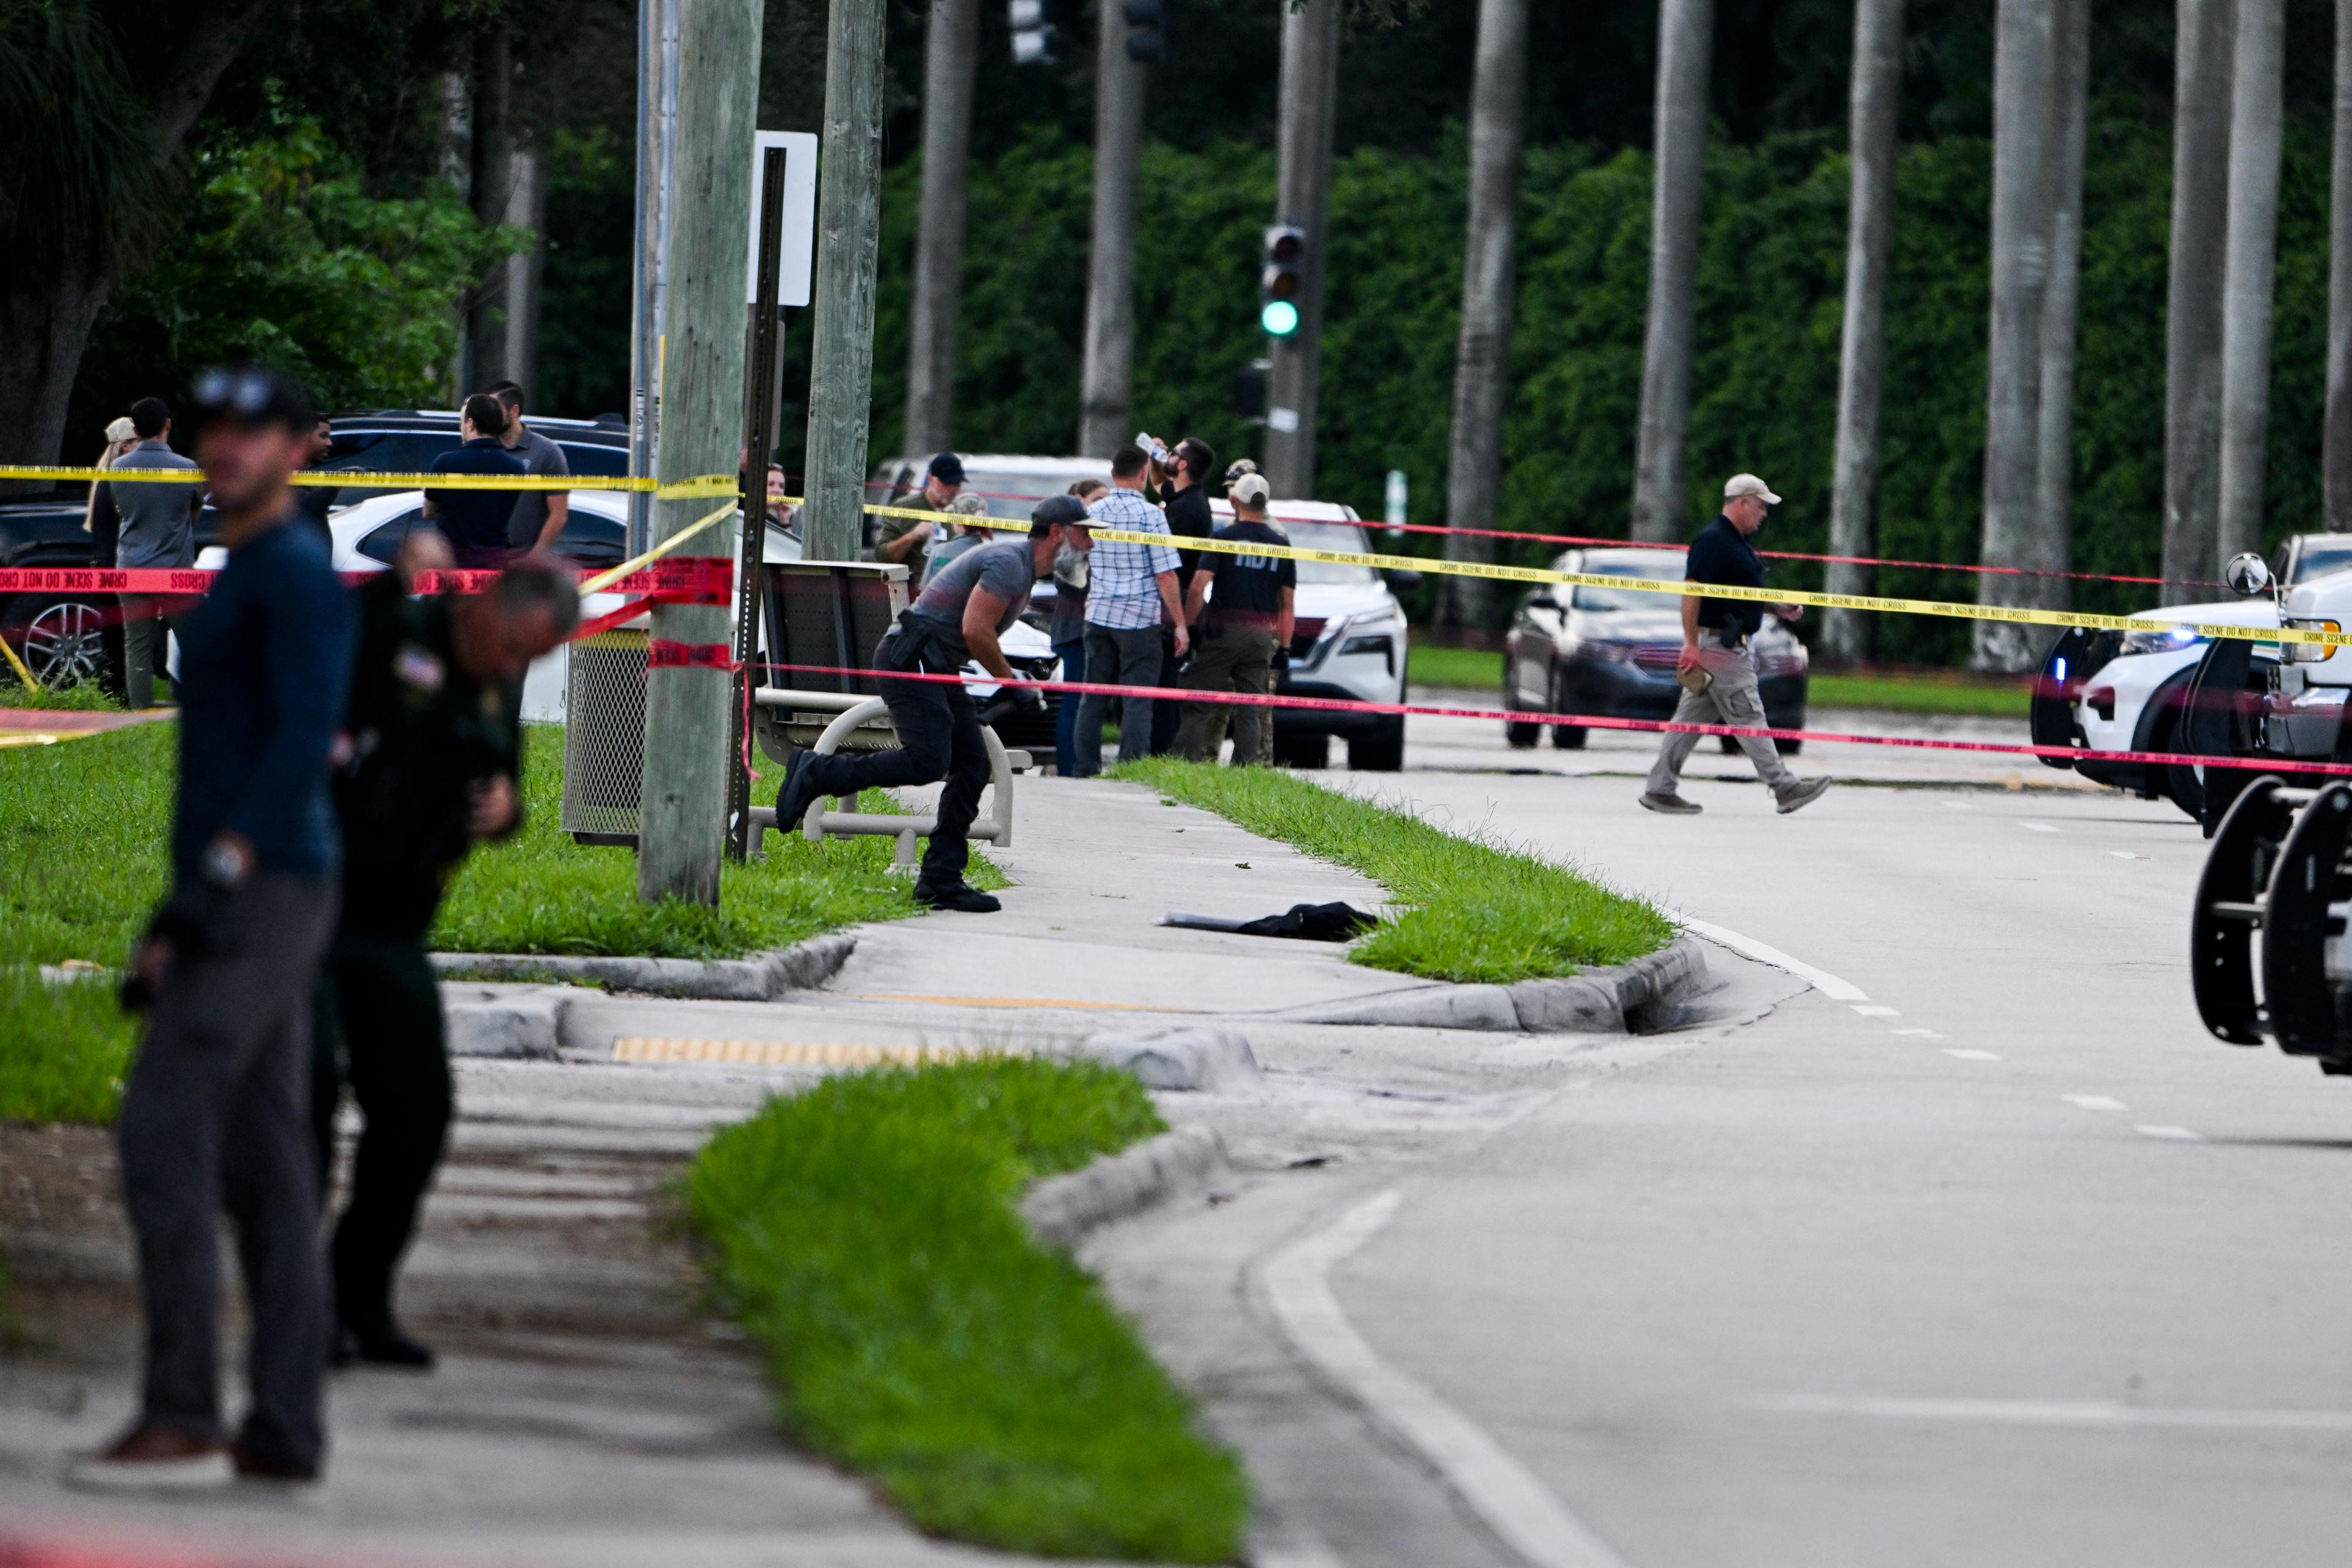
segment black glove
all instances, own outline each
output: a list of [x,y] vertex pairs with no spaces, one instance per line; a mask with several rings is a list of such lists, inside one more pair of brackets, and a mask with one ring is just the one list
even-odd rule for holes
[[1290,671],[1290,653],[1288,647],[1277,647],[1274,652],[1271,662],[1271,670],[1277,680],[1286,679]]
[[1014,686],[1005,689],[1015,710],[1033,715],[1042,713],[1047,705],[1043,693],[1033,686]]
[[179,885],[156,910],[136,946],[118,994],[125,1012],[142,1012],[153,1001],[153,988],[141,968],[140,957],[152,943],[164,947],[169,963],[229,953],[236,945],[226,921],[230,890],[215,882],[201,879]]

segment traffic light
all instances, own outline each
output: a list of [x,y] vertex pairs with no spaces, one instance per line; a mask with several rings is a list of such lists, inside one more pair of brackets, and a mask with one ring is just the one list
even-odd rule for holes
[[1286,337],[1296,332],[1300,323],[1300,302],[1304,292],[1307,261],[1307,238],[1303,230],[1294,225],[1276,225],[1265,231],[1265,263],[1262,278],[1261,327],[1269,336]]
[[1059,33],[1050,21],[1049,0],[1009,0],[1008,10],[1013,62],[1017,65],[1056,63],[1055,47]]
[[1153,63],[1162,58],[1165,51],[1163,30],[1165,17],[1162,0],[1124,0],[1124,15],[1129,28],[1125,47],[1130,59],[1142,63]]

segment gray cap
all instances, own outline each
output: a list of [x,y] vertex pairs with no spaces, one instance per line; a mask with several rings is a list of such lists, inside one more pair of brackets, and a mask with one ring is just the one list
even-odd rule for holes
[[1046,497],[1033,509],[1031,536],[1036,537],[1057,524],[1084,523],[1089,519],[1085,503],[1070,494]]
[[1780,505],[1781,498],[1772,492],[1761,479],[1750,473],[1741,473],[1734,476],[1725,484],[1724,496],[1727,500],[1754,496],[1769,505]]

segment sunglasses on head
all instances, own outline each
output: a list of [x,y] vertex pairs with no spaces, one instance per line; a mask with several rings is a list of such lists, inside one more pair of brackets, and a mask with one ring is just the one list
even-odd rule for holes
[[193,388],[194,405],[208,412],[233,412],[251,418],[269,409],[277,389],[270,376],[257,371],[236,371],[215,368],[201,373]]

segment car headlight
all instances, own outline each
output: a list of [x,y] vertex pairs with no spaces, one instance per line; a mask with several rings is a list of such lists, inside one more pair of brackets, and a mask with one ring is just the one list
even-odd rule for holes
[[2188,626],[2175,626],[2126,632],[2122,637],[2118,656],[2176,651],[2195,646],[2205,640]]

